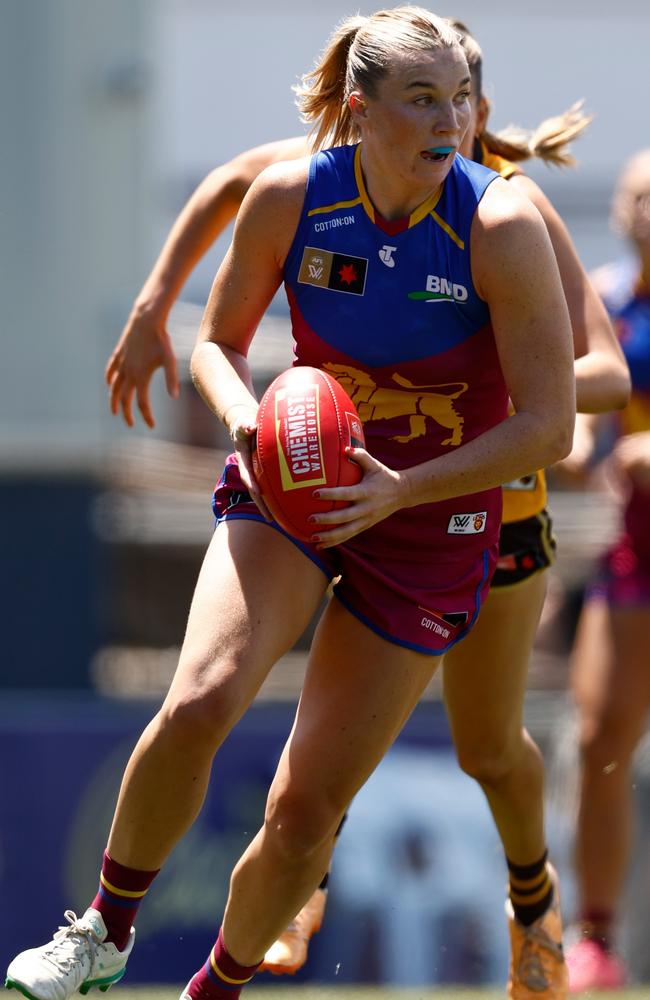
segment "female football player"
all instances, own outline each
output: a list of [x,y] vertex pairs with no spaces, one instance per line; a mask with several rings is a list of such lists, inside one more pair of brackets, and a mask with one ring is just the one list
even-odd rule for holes
[[[444,657],[444,692],[458,755],[463,769],[482,783],[508,857],[515,864],[536,862],[543,856],[542,763],[537,748],[522,726],[522,710],[529,657],[546,590],[547,568],[553,560],[555,545],[546,504],[546,486],[542,471],[506,485],[498,562],[489,597],[472,632]],[[626,402],[629,390],[629,374],[605,310],[581,266],[566,227],[538,185],[522,172],[519,163],[533,156],[558,165],[572,162],[565,146],[589,123],[576,108],[539,126],[533,134],[510,130],[496,135],[487,130],[489,104],[482,90],[482,54],[477,42],[460,22],[451,22],[460,33],[472,77],[471,120],[460,151],[495,170],[535,203],[547,226],[559,267],[573,328],[578,409],[588,412],[619,408]],[[212,172],[200,185],[175,224],[107,366],[112,409],[133,424],[132,403],[135,394],[144,420],[153,427],[148,383],[156,368],[163,365],[171,394],[176,394],[178,384],[173,350],[166,329],[166,317],[193,266],[234,215],[254,178],[268,164],[304,155],[307,140],[296,137],[253,149]],[[327,874],[322,884],[266,955],[265,967],[274,973],[295,972],[306,960],[308,938],[321,925],[326,899]],[[515,930],[538,911],[519,900],[513,883],[512,906],[519,918]]]
[[[236,997],[255,974],[268,948],[317,887],[328,867],[334,836],[349,803],[396,737],[446,651],[471,631],[497,559],[502,484],[557,461],[570,451],[575,405],[570,319],[548,231],[535,207],[494,172],[457,154],[470,121],[470,72],[458,35],[446,21],[421,8],[400,7],[343,22],[299,91],[303,114],[313,127],[315,155],[275,165],[259,175],[243,201],[230,250],[215,279],[192,360],[193,379],[208,407],[226,425],[235,446],[217,492],[219,522],[198,579],[178,669],[163,705],[138,742],[126,770],[102,867],[100,891],[86,913],[44,946],[21,953],[9,966],[7,982],[35,1000],[66,1000],[73,992],[120,979],[133,945],[136,909],[169,852],[199,814],[217,748],[250,702],[276,659],[295,642],[334,577],[339,578],[316,631],[296,718],[270,790],[264,824],[235,867],[222,926],[210,955],[183,992],[190,999]],[[257,411],[246,355],[259,321],[282,281],[289,301],[298,362],[368,381],[380,391],[364,426],[368,449],[350,449],[364,476],[357,486],[319,489],[321,498],[347,504],[332,513],[314,514],[311,544],[298,544],[260,513],[251,453]],[[535,940],[549,995],[563,997],[566,987],[557,887],[545,858],[511,858],[518,903],[546,909],[529,925],[512,916],[522,947],[511,973],[511,994],[521,997],[529,991],[527,950]],[[461,388],[453,400],[459,432],[449,435],[426,410],[414,428],[409,392],[442,391],[449,383]],[[396,262],[387,281],[382,255],[389,238]],[[325,262],[325,271],[309,267],[314,249]]]
[[632,400],[616,420],[583,419],[572,463],[588,469],[605,422],[612,451],[607,461],[611,481],[621,496],[623,513],[620,536],[602,559],[594,579],[588,587],[579,622],[572,662],[571,681],[578,712],[580,751],[579,807],[574,858],[578,885],[578,937],[567,953],[571,990],[619,989],[626,979],[623,963],[616,950],[615,929],[634,839],[634,809],[632,787],[632,756],[646,729],[650,697],[648,638],[650,626],[650,533],[648,527],[650,508],[650,150],[641,151],[625,165],[618,182],[612,205],[612,222],[632,247],[632,256],[602,268],[593,276],[616,325],[632,378]]

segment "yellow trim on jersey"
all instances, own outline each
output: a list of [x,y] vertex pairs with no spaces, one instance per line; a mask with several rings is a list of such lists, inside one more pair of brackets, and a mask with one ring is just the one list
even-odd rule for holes
[[423,219],[430,213],[436,218],[434,210],[438,203],[442,194],[443,185],[440,185],[438,189],[426,199],[424,203],[414,210],[409,217],[409,228],[415,225]]
[[361,144],[358,144],[354,157],[354,171],[361,202],[368,216],[373,223],[375,222],[375,209],[369,197],[366,189],[360,162],[361,150]]
[[436,223],[445,231],[461,250],[465,250],[465,246],[464,242],[444,220],[432,209],[430,213]]
[[[440,185],[430,196],[409,215],[408,228],[415,226],[430,213],[434,219],[462,250],[464,247],[464,243],[444,220],[434,211],[442,195],[443,185]],[[354,167],[355,177],[360,195],[360,200],[369,218],[375,223],[377,214],[366,188],[361,165],[361,144],[359,144],[355,152],[354,161]]]
[[331,212],[339,209],[355,207],[360,204],[362,200],[360,196],[356,198],[346,201],[337,202],[333,204],[312,209],[307,212],[308,217],[318,214]]

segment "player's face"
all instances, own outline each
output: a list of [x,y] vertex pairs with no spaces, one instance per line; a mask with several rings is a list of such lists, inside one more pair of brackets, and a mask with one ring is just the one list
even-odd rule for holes
[[628,235],[638,248],[640,252],[645,254],[650,253],[650,155],[647,160],[629,176],[627,187],[624,193],[626,212],[628,217],[627,228]]
[[365,154],[393,179],[433,189],[447,175],[470,122],[470,75],[464,55],[459,48],[396,55],[388,74],[380,82],[373,97],[353,94],[351,98],[352,113],[361,131]]

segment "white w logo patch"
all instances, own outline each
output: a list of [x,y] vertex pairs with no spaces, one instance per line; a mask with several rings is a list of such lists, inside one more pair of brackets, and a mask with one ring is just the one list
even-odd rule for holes
[[487,511],[470,513],[453,514],[448,522],[447,534],[461,534],[466,535],[480,533],[484,532],[487,520]]

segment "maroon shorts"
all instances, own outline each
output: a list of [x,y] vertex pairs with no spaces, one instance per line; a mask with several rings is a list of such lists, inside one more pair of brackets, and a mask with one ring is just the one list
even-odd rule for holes
[[596,576],[585,592],[585,600],[603,600],[612,605],[634,607],[650,606],[650,566],[647,561],[640,558],[628,536],[624,535],[617,543],[609,549],[601,559]]
[[469,632],[487,595],[498,552],[497,544],[481,552],[441,558],[421,557],[420,549],[406,556],[399,550],[392,555],[368,553],[353,540],[333,548],[318,549],[289,535],[275,522],[266,522],[241,481],[237,464],[228,462],[214,492],[213,509],[218,523],[235,519],[252,519],[267,525],[283,534],[320,568],[330,581],[337,578],[333,592],[347,609],[372,630],[390,642],[430,655],[441,655]]

